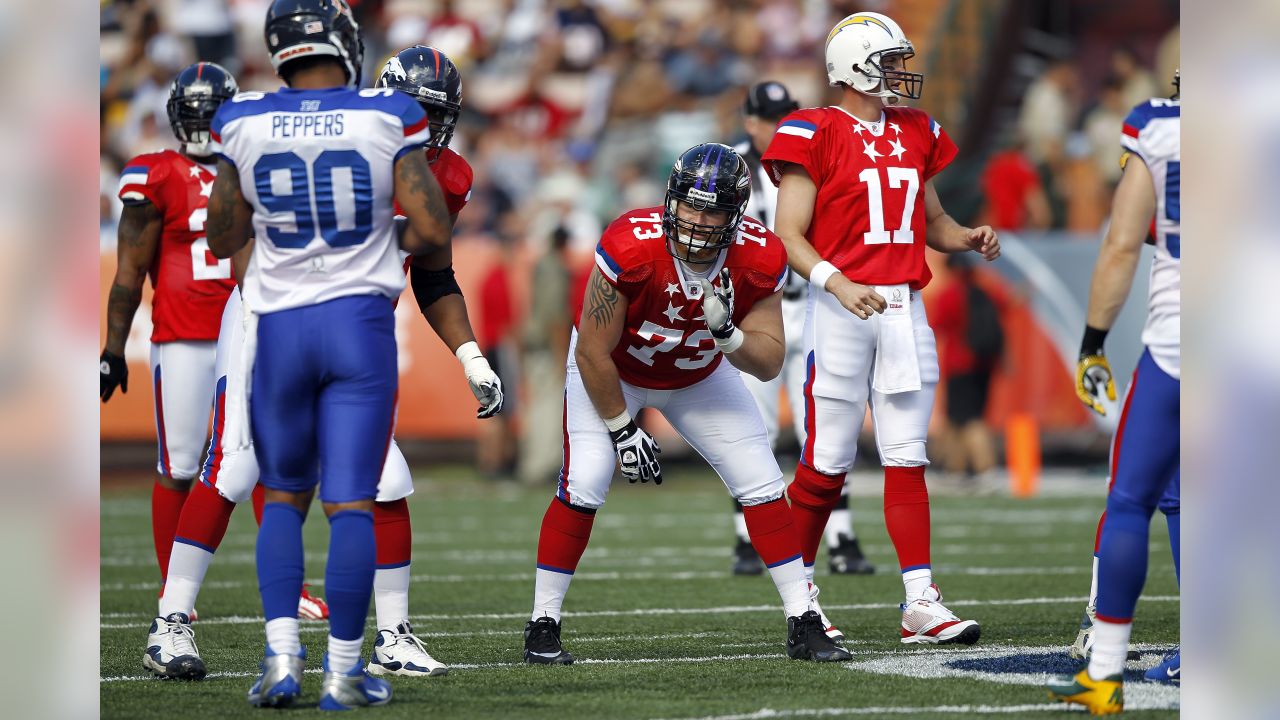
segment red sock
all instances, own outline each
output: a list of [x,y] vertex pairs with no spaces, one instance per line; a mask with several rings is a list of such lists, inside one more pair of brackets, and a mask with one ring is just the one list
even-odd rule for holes
[[886,528],[897,552],[901,569],[906,570],[930,564],[930,519],[928,493],[924,477],[925,466],[909,467],[885,467],[884,509]]
[[175,537],[183,539],[214,553],[225,535],[235,504],[223,497],[214,489],[196,480],[183,506],[175,531]]
[[766,566],[772,567],[801,557],[800,542],[795,529],[792,510],[783,498],[758,505],[743,506],[743,513],[752,545]]
[[838,502],[845,479],[845,473],[830,475],[823,474],[801,462],[797,466],[795,477],[788,490],[788,495],[791,501],[791,512],[804,563],[811,566],[814,562],[830,513]]
[[265,503],[265,487],[258,483],[254,488],[251,495],[251,500],[256,523],[260,527],[262,522],[263,510]]
[[553,498],[544,516],[540,530],[536,565],[560,571],[574,572],[589,541],[595,514],[594,510],[572,506],[558,498]]
[[156,481],[152,493],[152,517],[153,537],[157,559],[159,564],[162,583],[166,580],[172,545],[183,505],[188,495],[188,491],[171,489]]
[[410,513],[405,499],[388,502],[376,502],[374,506],[374,527],[377,569],[404,567],[410,563],[412,551],[412,533]]
[[1096,556],[1099,554],[1100,548],[1101,537],[1103,526],[1106,516],[1106,511],[1104,510],[1099,520],[1095,537],[1094,555]]

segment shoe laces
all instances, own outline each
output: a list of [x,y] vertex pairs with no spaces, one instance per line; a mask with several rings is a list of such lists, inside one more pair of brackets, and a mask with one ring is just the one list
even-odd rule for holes
[[555,622],[549,618],[542,618],[534,621],[529,631],[528,641],[530,645],[538,648],[547,647],[559,647],[559,642],[555,632]]
[[199,654],[194,638],[194,632],[189,624],[167,619],[164,620],[170,635],[170,641],[176,657]]
[[423,642],[412,631],[411,626],[407,623],[402,623],[393,630],[394,644],[398,645],[403,643],[412,646],[425,655],[430,656],[426,650]]

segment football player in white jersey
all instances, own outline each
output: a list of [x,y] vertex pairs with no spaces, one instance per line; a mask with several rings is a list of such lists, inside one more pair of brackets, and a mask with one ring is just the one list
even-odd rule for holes
[[300,697],[306,655],[298,637],[297,600],[303,578],[302,524],[317,486],[331,529],[324,584],[330,608],[330,631],[319,708],[337,710],[389,702],[390,685],[367,674],[360,656],[376,564],[372,508],[394,421],[398,374],[392,303],[406,286],[393,218],[393,198],[411,226],[398,244],[413,255],[447,245],[451,232],[447,207],[422,150],[431,134],[426,112],[408,96],[390,89],[358,90],[363,49],[357,24],[344,0],[276,0],[267,12],[265,34],[272,63],[288,87],[273,93],[242,93],[218,110],[211,133],[221,143],[220,174],[211,198],[207,240],[216,257],[229,257],[256,238],[244,283],[244,301],[258,316],[257,347],[251,382],[251,429],[266,501],[257,544],[257,567],[266,623],[267,646],[260,676],[249,691],[249,702],[259,706],[288,706]]
[[[761,411],[772,449],[778,449],[780,391],[785,386],[792,413],[794,431],[800,447],[805,442],[803,385],[807,376],[803,337],[808,282],[796,273],[790,273],[782,292],[782,308],[785,338],[785,352],[782,372],[767,383],[749,375],[743,375],[744,382]],[[733,147],[751,169],[752,193],[748,205],[747,214],[758,219],[766,227],[773,231],[777,200],[777,190],[762,167],[761,158],[783,117],[800,108],[784,85],[775,81],[765,81],[750,87],[744,106],[744,127],[749,138]],[[854,530],[848,503],[848,483],[827,522],[824,534],[829,555],[829,568],[833,574],[873,574],[876,568],[864,557]],[[763,573],[764,566],[750,541],[742,506],[734,500],[734,522],[737,539],[732,570],[735,575],[757,575]]]
[[[1048,686],[1053,698],[1087,707],[1093,714],[1115,714],[1123,710],[1123,674],[1135,607],[1146,577],[1150,520],[1158,506],[1166,512],[1175,567],[1179,566],[1180,334],[1180,100],[1157,98],[1135,107],[1124,122],[1121,139],[1124,172],[1116,192],[1110,222],[1093,275],[1085,332],[1077,372],[1077,395],[1094,412],[1104,413],[1116,395],[1111,370],[1103,350],[1104,340],[1126,299],[1154,217],[1155,254],[1152,262],[1147,319],[1141,338],[1145,348],[1129,386],[1112,446],[1110,489],[1097,543],[1096,605],[1088,667],[1072,677],[1062,676]],[[1168,681],[1180,681],[1180,653],[1174,653],[1157,667]]]

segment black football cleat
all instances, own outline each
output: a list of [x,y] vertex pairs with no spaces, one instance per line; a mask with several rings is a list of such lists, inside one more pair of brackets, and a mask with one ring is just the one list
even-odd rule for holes
[[525,662],[532,664],[551,664],[568,665],[574,662],[573,656],[562,648],[560,640],[561,624],[548,617],[544,617],[527,622],[524,632],[525,644]]
[[820,662],[838,662],[852,660],[851,654],[828,637],[821,616],[812,609],[797,617],[788,617],[788,629],[787,652],[792,659],[809,660]]
[[829,569],[832,574],[869,575],[875,573],[875,567],[864,556],[857,539],[841,533],[836,547],[829,548]]
[[753,546],[749,541],[739,538],[734,550],[734,561],[731,574],[741,576],[751,576],[760,575],[765,571],[765,566]]

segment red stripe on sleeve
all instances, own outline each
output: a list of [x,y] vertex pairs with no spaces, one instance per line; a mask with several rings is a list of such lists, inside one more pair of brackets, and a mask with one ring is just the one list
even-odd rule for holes
[[419,122],[411,126],[404,129],[404,136],[407,137],[411,136],[421,131],[428,124],[428,120],[424,115],[423,119]]
[[1135,138],[1139,138],[1139,132],[1140,131],[1127,123],[1123,125],[1122,130],[1123,134]]

